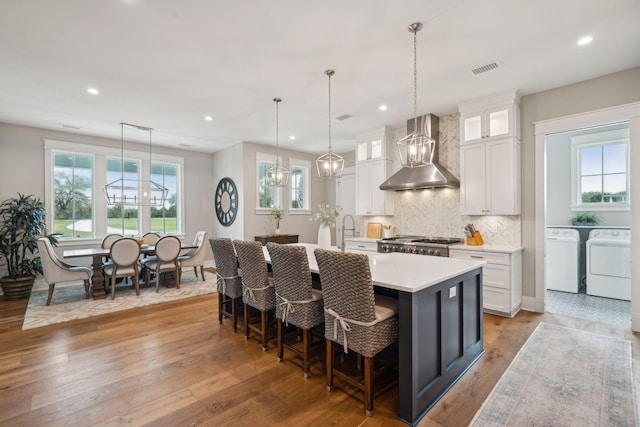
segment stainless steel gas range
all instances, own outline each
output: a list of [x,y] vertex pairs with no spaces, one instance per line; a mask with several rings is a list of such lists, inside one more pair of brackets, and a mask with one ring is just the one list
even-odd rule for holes
[[409,253],[421,255],[425,255],[447,257],[449,256],[449,247],[463,243],[463,238],[457,238],[430,237],[414,236],[397,236],[390,238],[385,238],[377,241],[377,251],[383,253],[396,252]]

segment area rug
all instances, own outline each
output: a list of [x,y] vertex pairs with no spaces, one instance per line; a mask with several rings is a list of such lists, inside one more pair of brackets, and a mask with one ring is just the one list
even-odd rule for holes
[[625,340],[599,335],[584,331],[562,327],[541,322],[514,359],[472,421],[473,426],[638,426],[638,420],[636,411],[631,364],[631,343]]
[[56,287],[51,304],[46,306],[48,290],[33,290],[26,311],[22,329],[25,330],[99,315],[139,307],[156,304],[216,292],[216,274],[205,271],[205,282],[200,277],[196,278],[192,271],[185,271],[182,276],[180,289],[174,288],[167,288],[160,284],[159,292],[155,293],[155,285],[148,288],[140,287],[140,296],[136,296],[133,286],[117,286],[115,300],[108,297],[104,299],[85,299],[84,287],[80,281],[77,285]]

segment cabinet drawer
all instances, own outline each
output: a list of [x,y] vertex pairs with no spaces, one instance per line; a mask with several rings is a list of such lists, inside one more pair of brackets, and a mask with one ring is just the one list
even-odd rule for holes
[[371,242],[351,241],[347,240],[345,243],[345,249],[347,250],[368,251],[373,252],[377,252],[377,242]]
[[488,263],[505,265],[509,265],[510,261],[509,254],[503,253],[486,252],[476,251],[469,251],[453,249],[450,249],[450,257],[455,258],[465,259],[472,260],[480,260],[485,261]]
[[483,286],[498,287],[496,288],[510,289],[510,283],[509,266],[488,263],[483,266]]
[[503,289],[495,288],[488,286],[483,286],[483,309],[490,310],[505,313],[510,313],[510,291]]

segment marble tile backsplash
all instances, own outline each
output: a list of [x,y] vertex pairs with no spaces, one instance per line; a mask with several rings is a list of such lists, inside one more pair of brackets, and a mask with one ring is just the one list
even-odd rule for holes
[[[460,193],[459,189],[442,188],[411,191],[401,191],[395,192],[395,216],[379,218],[384,224],[392,224],[397,227],[396,234],[405,234],[429,236],[456,237],[464,237],[463,227],[467,224],[472,222],[482,234],[486,244],[521,246],[521,216],[466,216],[460,215]],[[439,162],[453,174],[460,177],[459,133],[459,113],[440,117]],[[399,128],[394,134],[394,140],[402,138],[406,133],[405,128]],[[397,170],[400,166],[399,158],[394,158],[394,165]]]

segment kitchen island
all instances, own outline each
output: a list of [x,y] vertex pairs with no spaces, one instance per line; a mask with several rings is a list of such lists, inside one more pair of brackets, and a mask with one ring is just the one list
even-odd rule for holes
[[[398,418],[414,426],[483,353],[482,276],[482,261],[476,261],[398,253],[381,253],[359,252],[368,255],[373,284],[387,295],[396,295],[399,302],[398,318],[399,326],[398,355]],[[306,248],[311,272],[318,273],[318,268],[313,251],[318,245],[300,244]],[[265,257],[269,262],[269,254],[264,247]]]

